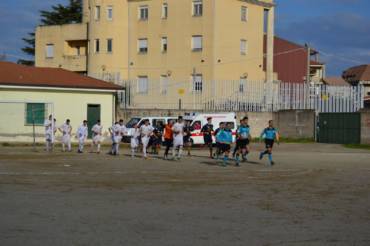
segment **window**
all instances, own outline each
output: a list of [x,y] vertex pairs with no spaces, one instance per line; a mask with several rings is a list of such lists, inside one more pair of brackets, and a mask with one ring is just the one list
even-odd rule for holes
[[161,42],[161,49],[162,53],[168,52],[167,51],[167,37],[162,37]]
[[246,6],[242,6],[241,9],[241,21],[242,21],[246,22],[248,19],[248,8]]
[[241,77],[239,87],[239,91],[240,93],[244,93],[246,89],[246,87],[247,81],[245,77]]
[[196,36],[192,36],[192,50],[195,51],[202,51],[202,36],[198,35],[194,35]]
[[100,40],[99,39],[95,39],[95,47],[94,51],[95,49],[95,53],[99,53],[100,51]]
[[108,53],[112,53],[113,51],[113,40],[111,39],[107,39],[107,51]]
[[148,40],[146,39],[139,39],[138,42],[138,49],[139,53],[147,53],[148,51]]
[[46,107],[45,109],[45,104],[41,103],[26,103],[26,125],[34,125],[32,124],[39,125],[43,125],[44,123],[46,112],[45,113]]
[[148,92],[148,77],[146,76],[139,76],[138,79],[138,93],[147,94]]
[[194,75],[192,76],[193,82],[192,80],[193,84],[193,92],[202,92],[203,88],[203,86],[202,75],[200,74],[196,74],[198,75]]
[[96,21],[100,20],[100,8],[101,10],[100,6],[95,6],[95,9],[94,18]]
[[111,21],[112,19],[113,21],[113,6],[108,6],[107,9],[107,20]]
[[202,16],[203,12],[203,5],[202,0],[193,0],[193,16]]
[[243,39],[241,39],[240,42],[240,51],[241,55],[246,55],[247,53],[247,41]]
[[52,44],[47,44],[46,47],[46,58],[53,58],[54,56],[54,45]]
[[161,75],[160,80],[160,93],[163,94],[167,94],[167,91],[169,84],[168,76],[166,75]]
[[165,2],[162,6],[162,19],[167,19],[168,15],[168,4],[166,3]]
[[148,19],[148,15],[149,13],[148,14],[149,9],[148,11],[148,6],[146,5],[144,6],[140,6],[139,9],[139,20],[146,20]]

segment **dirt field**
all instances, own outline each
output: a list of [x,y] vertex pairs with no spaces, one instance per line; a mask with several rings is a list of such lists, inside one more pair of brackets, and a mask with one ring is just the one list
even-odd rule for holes
[[[139,158],[132,159],[125,155],[114,157],[103,154],[52,153],[34,152],[29,147],[0,147],[0,245],[162,245],[346,245],[370,245],[370,151],[348,149],[334,145],[306,144],[282,144],[276,147],[274,157],[277,164],[273,167],[266,166],[266,161],[258,161],[256,149],[251,155],[249,163],[243,163],[241,167],[221,167],[206,157],[207,153],[200,150],[194,151],[194,157],[186,157],[179,161],[167,161],[157,158],[146,160]],[[254,146],[259,151],[263,146]]]

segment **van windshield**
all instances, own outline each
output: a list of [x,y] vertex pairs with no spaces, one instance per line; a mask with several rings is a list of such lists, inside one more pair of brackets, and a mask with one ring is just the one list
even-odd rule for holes
[[130,120],[126,125],[127,128],[132,128],[137,124],[138,124],[141,118],[131,118]]

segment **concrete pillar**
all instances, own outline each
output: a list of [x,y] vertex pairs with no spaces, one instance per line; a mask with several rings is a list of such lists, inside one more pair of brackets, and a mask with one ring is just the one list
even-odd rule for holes
[[267,36],[266,43],[267,47],[266,52],[266,81],[268,82],[272,82],[274,77],[273,72],[274,48],[274,7],[271,7],[268,11],[267,25],[266,36]]

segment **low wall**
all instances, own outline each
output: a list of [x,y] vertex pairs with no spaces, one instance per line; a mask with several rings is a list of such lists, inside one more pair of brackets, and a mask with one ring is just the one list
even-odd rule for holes
[[[251,134],[253,138],[258,137],[264,128],[267,127],[269,120],[274,120],[276,126],[279,130],[283,138],[314,138],[315,122],[315,112],[310,110],[290,110],[288,111],[282,111],[273,113],[271,112],[237,112],[237,118],[238,120],[246,116],[249,116],[249,124],[251,128]],[[131,118],[137,116],[141,117],[148,116],[174,116],[183,115],[190,111],[182,110],[149,109],[117,109],[117,119],[123,119],[127,122]],[[212,113],[211,111],[206,113]]]
[[370,144],[370,110],[366,110],[361,112],[361,144]]

